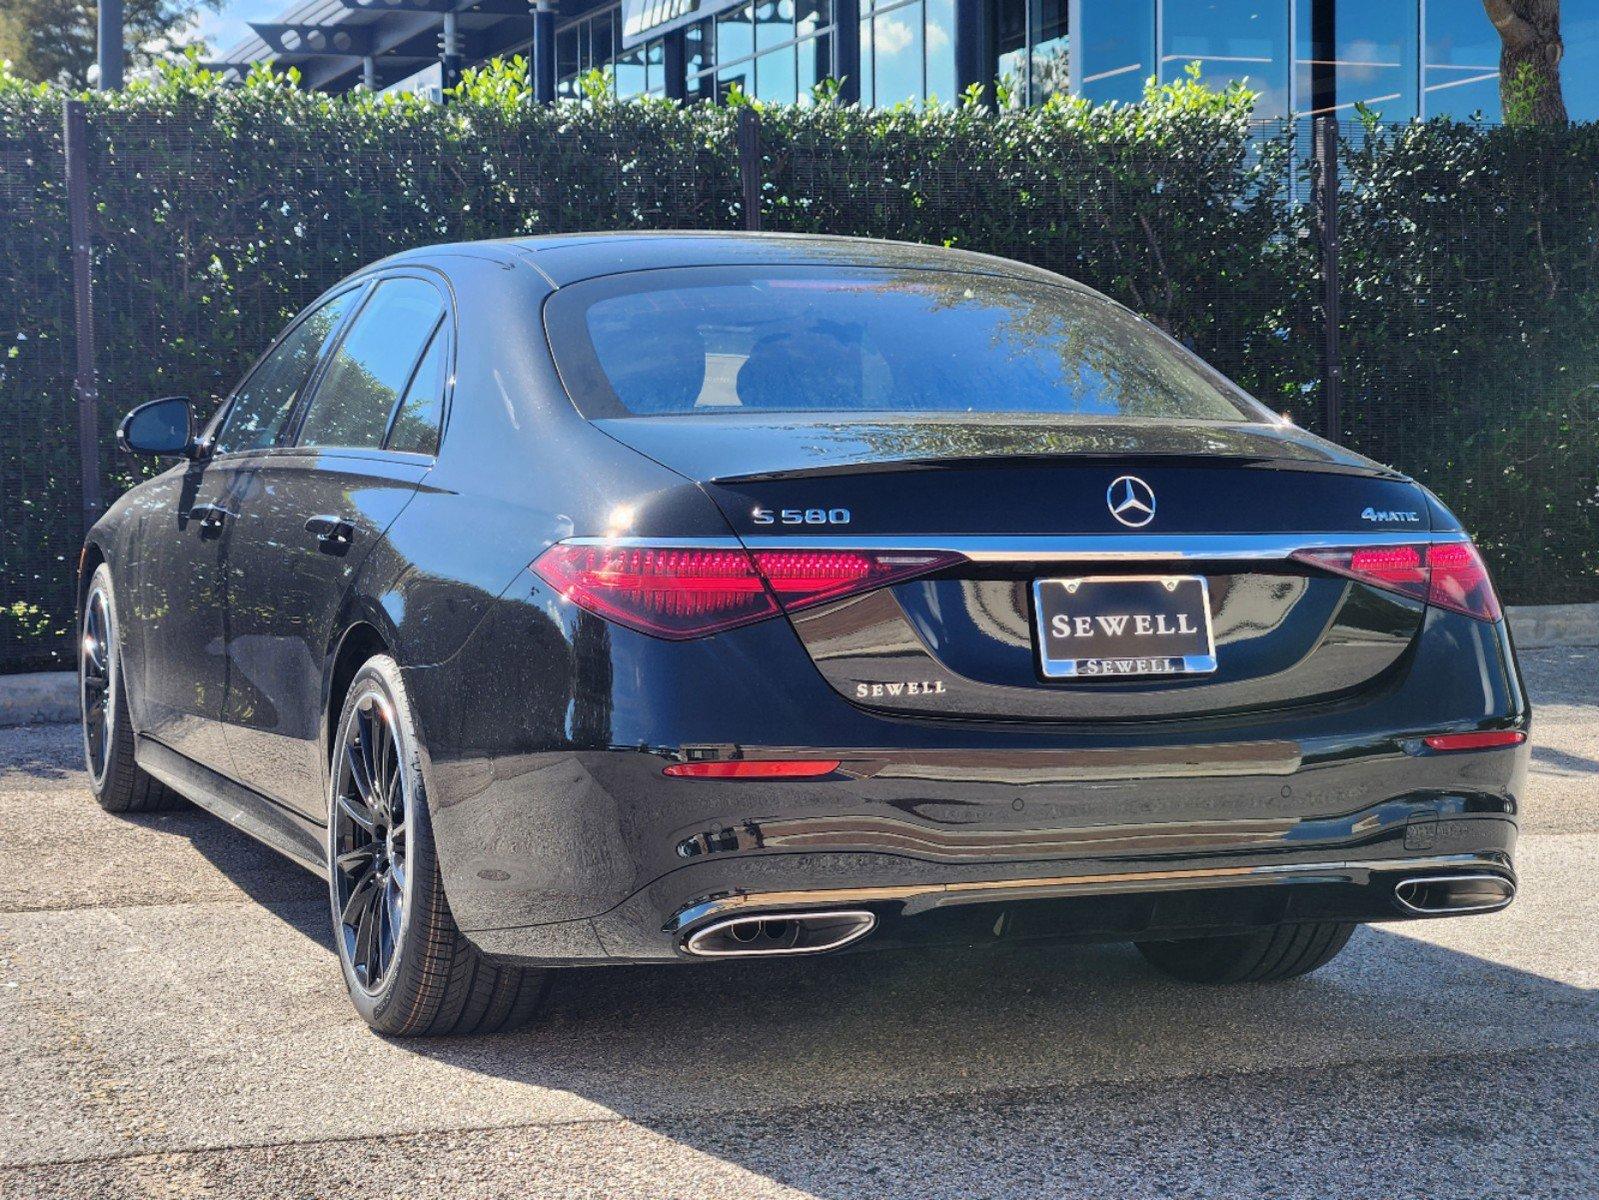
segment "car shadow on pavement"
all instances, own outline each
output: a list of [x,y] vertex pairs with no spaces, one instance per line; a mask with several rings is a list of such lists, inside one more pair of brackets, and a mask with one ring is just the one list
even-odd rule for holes
[[1599,761],[1589,757],[1542,745],[1534,744],[1531,748],[1531,760],[1536,767],[1544,772],[1564,775],[1591,776],[1599,772]]
[[[1594,1087],[1533,1114],[1509,1082],[1501,1055],[1565,1035],[1580,1048],[1571,1062],[1599,1066],[1590,1031],[1599,1015],[1599,994],[1372,925],[1358,932],[1345,956],[1315,975],[1286,983],[1218,988],[1186,986],[1162,978],[1128,945],[990,945],[951,950],[864,953],[819,959],[559,972],[538,1024],[499,1038],[408,1041],[406,1052],[515,1083],[575,1093],[673,1142],[816,1197],[918,1200],[951,1193],[939,1176],[981,1163],[981,1195],[1041,1195],[1051,1161],[1092,1192],[1147,1155],[1151,1174],[1130,1177],[1140,1195],[1172,1185],[1249,1129],[1345,1126],[1336,1138],[1347,1154],[1310,1155],[1324,1175],[1314,1194],[1351,1194],[1349,1164],[1402,1143],[1420,1162],[1438,1150],[1445,1171],[1458,1154],[1485,1152],[1507,1127],[1571,1137],[1585,1121],[1592,1137]],[[1540,1012],[1537,1034],[1517,1033],[1516,1009]]]
[[[318,877],[203,809],[183,803],[162,812],[124,815],[118,819],[144,829],[187,840],[190,847],[255,904],[334,954],[326,884]],[[330,960],[330,965],[336,973],[338,965]]]

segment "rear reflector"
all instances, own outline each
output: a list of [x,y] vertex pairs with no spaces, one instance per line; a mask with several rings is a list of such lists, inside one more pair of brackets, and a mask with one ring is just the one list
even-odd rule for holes
[[680,763],[666,767],[662,774],[673,777],[744,779],[813,778],[831,774],[839,768],[841,760],[733,760]]
[[962,559],[957,554],[828,550],[776,550],[751,553],[738,549],[603,546],[562,543],[551,547],[533,563],[532,569],[567,600],[601,616],[653,636],[671,639],[693,638],[877,588],[934,571]]
[[1499,730],[1442,734],[1427,736],[1422,739],[1427,747],[1435,751],[1458,751],[1518,745],[1527,740],[1524,732],[1512,730]]
[[1486,621],[1497,621],[1503,613],[1480,555],[1470,542],[1425,545],[1380,546],[1351,549],[1295,551],[1293,559],[1387,590]]

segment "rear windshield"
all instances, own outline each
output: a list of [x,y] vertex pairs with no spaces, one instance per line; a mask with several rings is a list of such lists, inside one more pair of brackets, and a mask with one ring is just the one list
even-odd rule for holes
[[561,374],[579,407],[589,418],[710,413],[1024,413],[1226,421],[1269,419],[1231,383],[1146,322],[1103,298],[1048,284],[979,274],[896,269],[747,267],[638,272],[591,281],[557,291],[547,309],[549,333]]

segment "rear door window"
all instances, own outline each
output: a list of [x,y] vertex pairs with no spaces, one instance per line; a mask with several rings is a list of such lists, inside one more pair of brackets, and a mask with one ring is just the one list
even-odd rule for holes
[[357,315],[331,359],[309,403],[298,439],[299,445],[317,447],[382,448],[393,416],[446,309],[440,291],[426,280],[403,276],[380,283]]
[[238,389],[214,445],[216,454],[261,449],[278,444],[284,425],[312,369],[326,345],[362,292],[357,287],[335,296],[305,316],[256,367]]

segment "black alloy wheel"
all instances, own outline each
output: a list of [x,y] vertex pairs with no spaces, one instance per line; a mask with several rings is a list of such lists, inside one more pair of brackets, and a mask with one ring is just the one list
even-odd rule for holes
[[357,983],[370,994],[379,990],[394,962],[410,905],[407,853],[408,773],[402,767],[392,708],[375,688],[357,698],[353,719],[347,722],[337,769],[333,806],[334,896],[343,950]]
[[117,813],[148,812],[176,805],[180,797],[136,765],[135,737],[123,670],[116,597],[109,565],[101,563],[88,581],[81,616],[78,656],[82,741],[91,792],[102,809]]
[[548,971],[495,962],[485,958],[457,928],[446,900],[427,801],[421,738],[398,664],[388,655],[376,655],[357,670],[341,708],[330,753],[329,808],[326,849],[333,928],[341,966],[354,1007],[375,1031],[393,1036],[486,1033],[520,1024],[536,1011],[548,979]]
[[80,646],[80,697],[86,766],[96,791],[103,786],[110,763],[116,716],[114,685],[115,654],[108,589],[97,575],[85,605]]

